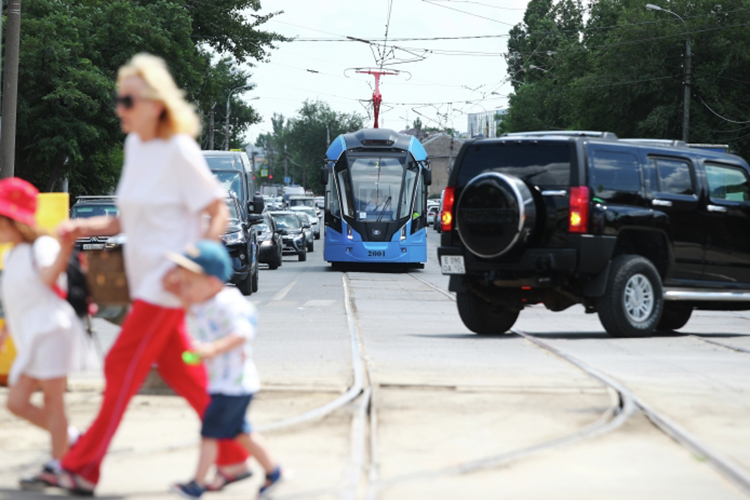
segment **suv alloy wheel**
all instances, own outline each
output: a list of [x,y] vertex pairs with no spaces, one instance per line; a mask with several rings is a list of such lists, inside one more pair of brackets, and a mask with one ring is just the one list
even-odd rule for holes
[[661,318],[664,307],[661,279],[654,265],[646,258],[636,255],[621,255],[612,260],[609,278],[604,296],[598,299],[596,305],[599,318],[607,333],[614,337],[636,337],[650,335],[655,331]]
[[475,333],[482,335],[494,335],[506,333],[513,325],[516,321],[520,312],[504,309],[485,301],[476,295],[470,292],[459,292],[457,295],[457,303],[459,314],[465,326]]

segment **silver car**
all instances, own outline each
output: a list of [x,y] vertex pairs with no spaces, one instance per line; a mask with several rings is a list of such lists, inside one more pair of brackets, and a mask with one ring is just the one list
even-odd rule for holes
[[314,208],[310,207],[302,206],[295,206],[290,208],[290,211],[301,212],[307,215],[310,221],[312,228],[313,233],[316,240],[320,239],[321,235],[320,229],[321,225],[318,217]]

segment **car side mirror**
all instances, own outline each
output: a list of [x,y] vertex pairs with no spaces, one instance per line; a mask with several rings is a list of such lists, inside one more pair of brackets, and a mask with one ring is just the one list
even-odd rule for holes
[[432,183],[432,173],[431,169],[425,169],[424,171],[423,169],[424,177],[424,182],[425,186],[430,186]]
[[262,223],[264,220],[263,216],[255,214],[250,214],[248,217],[247,223],[252,226],[255,225]]
[[248,203],[248,213],[255,214],[261,214],[265,208],[265,204],[264,200],[262,196],[254,196],[252,201]]
[[321,182],[324,186],[328,184],[330,171],[328,167],[326,166],[325,166],[321,168]]

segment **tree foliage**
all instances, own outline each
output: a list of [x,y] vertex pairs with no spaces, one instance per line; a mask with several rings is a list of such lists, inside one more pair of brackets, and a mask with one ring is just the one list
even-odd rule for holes
[[[728,143],[741,154],[750,155],[750,95],[747,91],[750,80],[750,1],[674,0],[659,5],[681,16],[684,22],[668,12],[647,10],[642,2],[631,0],[593,0],[584,23],[580,4],[569,1],[531,0],[522,23],[513,28],[507,55],[508,76],[512,79],[515,91],[510,98],[510,109],[500,125],[501,131],[520,131],[536,129],[584,129],[613,131],[621,137],[682,138],[684,71],[686,40],[690,40],[693,54],[689,142]],[[718,114],[740,123],[732,123],[714,114],[709,107]]]
[[323,187],[320,181],[320,169],[323,165],[323,159],[330,141],[342,134],[353,132],[363,128],[364,119],[361,115],[335,112],[326,102],[306,100],[295,116],[287,120],[283,115],[275,114],[272,119],[273,132],[260,135],[256,141],[256,146],[265,148],[275,182],[283,180],[284,174],[284,162],[288,161],[288,172],[294,183],[300,184],[316,193],[323,193]]
[[[207,127],[211,107],[216,101],[216,123],[221,132],[216,141],[222,145],[227,92],[232,88],[249,84],[250,74],[239,69],[239,63],[265,58],[275,42],[285,40],[280,35],[258,29],[270,16],[247,21],[240,13],[245,9],[259,10],[260,0],[220,0],[209,2],[194,0],[33,0],[24,3],[21,37],[16,174],[34,182],[42,191],[55,189],[63,178],[69,178],[71,194],[102,194],[114,189],[122,163],[123,136],[114,113],[113,98],[117,69],[138,52],[149,52],[165,58],[178,85],[186,90],[188,99],[195,104],[204,124],[202,142],[207,144]],[[237,147],[242,133],[247,126],[260,120],[258,114],[237,97],[232,97],[232,146]]]

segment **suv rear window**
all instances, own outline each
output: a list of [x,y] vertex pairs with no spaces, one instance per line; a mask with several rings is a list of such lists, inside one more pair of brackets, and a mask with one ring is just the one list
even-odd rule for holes
[[570,184],[570,174],[571,168],[570,147],[567,143],[545,144],[518,144],[501,142],[501,143],[480,144],[469,146],[465,153],[458,173],[457,184],[463,186],[476,176],[488,172],[496,172],[515,176],[543,188],[567,188]]
[[641,179],[640,166],[636,156],[626,152],[603,150],[594,150],[591,155],[590,170],[589,168],[590,184],[596,197],[606,200],[611,200],[616,198],[617,193],[638,193],[641,188]]

